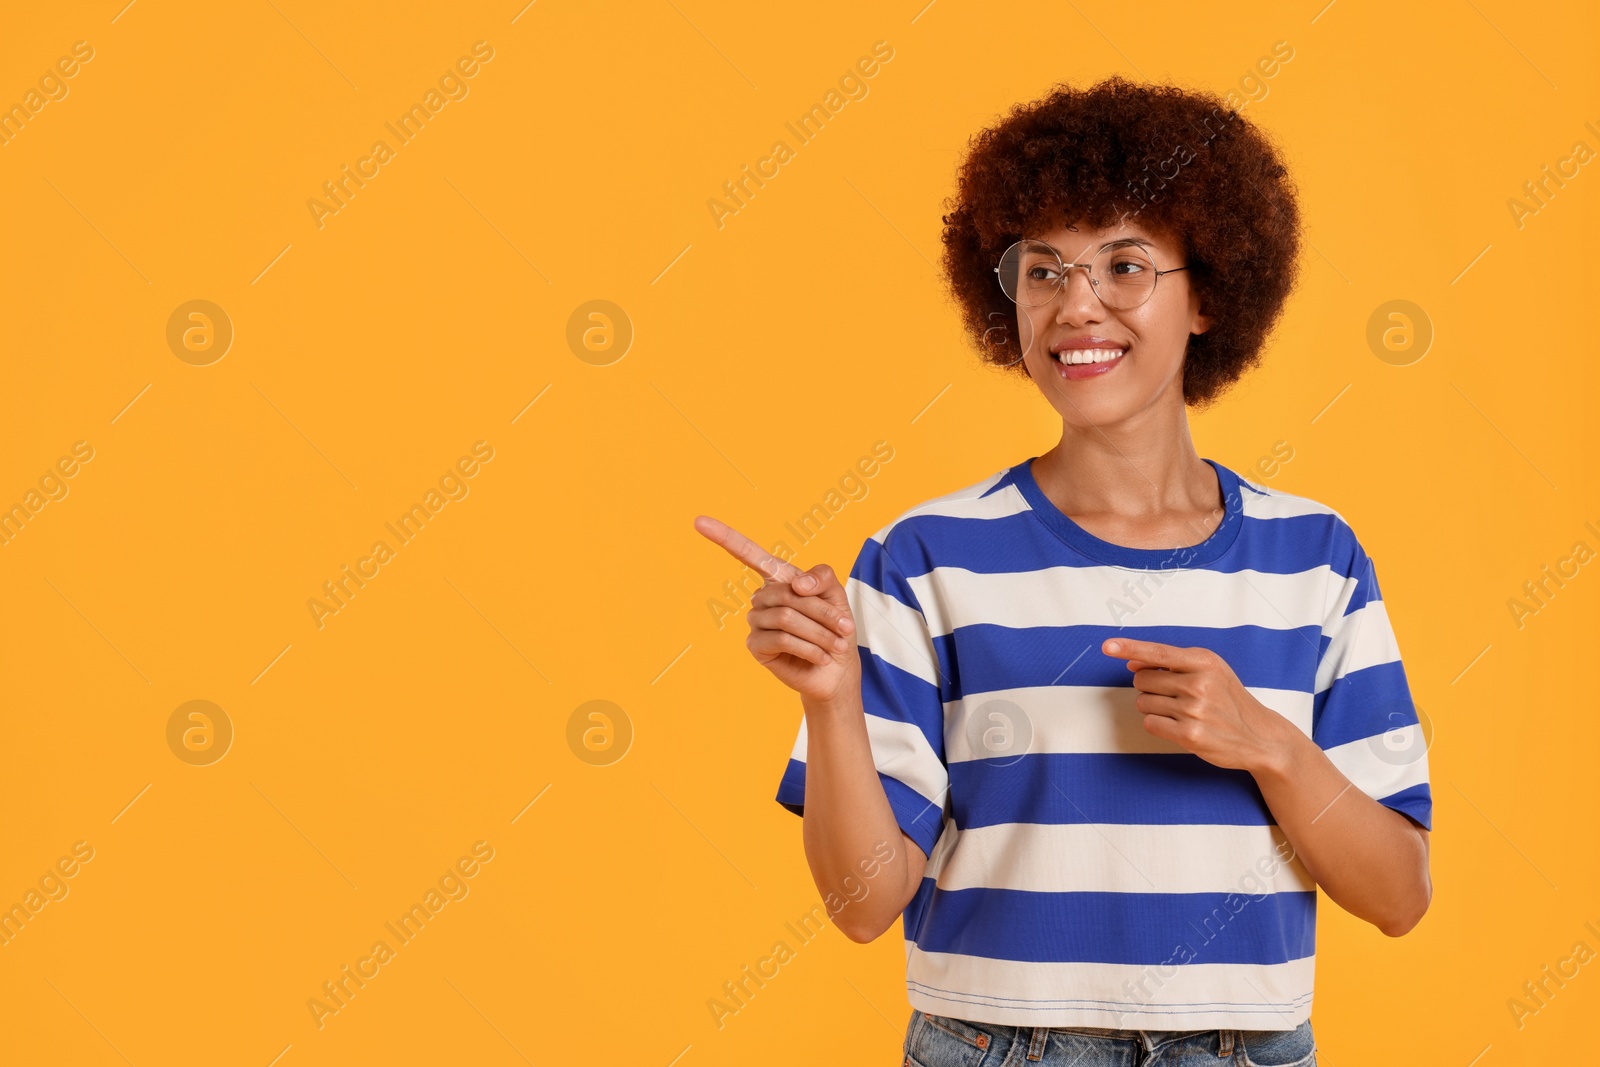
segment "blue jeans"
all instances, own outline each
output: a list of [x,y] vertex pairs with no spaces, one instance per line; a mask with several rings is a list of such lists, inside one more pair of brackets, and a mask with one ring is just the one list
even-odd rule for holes
[[972,1022],[913,1010],[903,1048],[903,1067],[1316,1067],[1315,1044],[1309,1019],[1292,1030],[1239,1030],[1141,1031],[1082,1027],[1048,1028]]

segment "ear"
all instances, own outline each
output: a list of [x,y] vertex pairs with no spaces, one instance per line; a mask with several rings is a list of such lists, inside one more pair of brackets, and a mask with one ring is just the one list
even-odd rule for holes
[[1207,332],[1211,327],[1213,323],[1211,317],[1196,311],[1192,318],[1191,334],[1199,334]]

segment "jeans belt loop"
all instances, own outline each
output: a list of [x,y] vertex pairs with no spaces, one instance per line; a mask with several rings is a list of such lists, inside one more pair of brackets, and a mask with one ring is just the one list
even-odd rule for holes
[[1049,1031],[1049,1027],[1034,1027],[1032,1029],[1027,1060],[1032,1061],[1041,1061],[1046,1047]]

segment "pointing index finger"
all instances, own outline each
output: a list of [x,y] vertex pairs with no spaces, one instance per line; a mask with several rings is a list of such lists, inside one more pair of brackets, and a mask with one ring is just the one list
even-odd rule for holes
[[697,516],[694,523],[696,530],[762,575],[769,581],[789,583],[804,572],[790,564],[777,558],[764,550],[752,540],[724,523],[708,516]]
[[1178,671],[1197,670],[1199,665],[1195,660],[1196,653],[1190,649],[1158,642],[1136,640],[1123,637],[1106,639],[1102,647],[1104,654],[1138,663],[1141,667],[1155,667]]

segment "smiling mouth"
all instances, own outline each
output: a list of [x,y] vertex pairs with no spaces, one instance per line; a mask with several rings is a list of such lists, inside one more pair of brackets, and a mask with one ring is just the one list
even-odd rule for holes
[[1080,350],[1065,350],[1052,354],[1052,358],[1063,364],[1070,365],[1084,365],[1109,362],[1120,357],[1125,354],[1126,349],[1114,349],[1099,348]]

